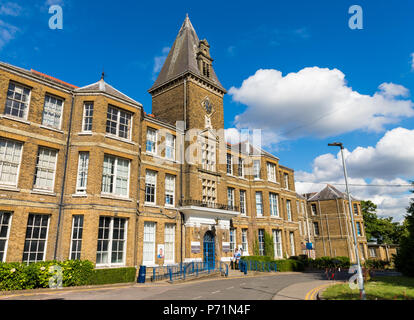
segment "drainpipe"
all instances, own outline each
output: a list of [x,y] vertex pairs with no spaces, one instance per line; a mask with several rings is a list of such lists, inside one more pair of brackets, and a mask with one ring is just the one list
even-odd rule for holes
[[69,123],[68,133],[66,147],[65,159],[63,176],[62,181],[61,194],[59,206],[58,220],[57,224],[56,239],[54,253],[54,260],[57,260],[58,246],[59,245],[60,227],[63,213],[64,201],[64,197],[66,177],[67,168],[70,146],[70,141],[72,124],[72,120],[74,105],[74,101],[75,97],[72,91],[72,97],[70,114]]

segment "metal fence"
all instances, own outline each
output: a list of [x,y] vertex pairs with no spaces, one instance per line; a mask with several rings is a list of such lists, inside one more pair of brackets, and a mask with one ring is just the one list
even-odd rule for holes
[[175,265],[171,265],[155,267],[152,270],[152,274],[150,278],[152,282],[157,281],[168,280],[173,281],[180,280],[184,280],[190,278],[195,278],[201,275],[209,274],[215,272],[219,272],[223,275],[227,277],[228,275],[228,265],[221,261],[217,261],[213,264],[205,262],[194,262],[182,263]]
[[249,260],[249,261],[240,260],[239,265],[239,270],[247,275],[247,271],[251,271],[270,272],[277,272],[277,266],[276,262],[267,262],[253,261]]

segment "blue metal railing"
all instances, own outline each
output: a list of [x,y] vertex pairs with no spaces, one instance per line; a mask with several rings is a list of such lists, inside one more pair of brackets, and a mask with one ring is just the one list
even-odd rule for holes
[[213,264],[204,262],[192,262],[182,263],[174,265],[161,266],[152,268],[152,274],[150,278],[152,282],[157,281],[168,280],[172,281],[177,280],[185,280],[186,278],[195,277],[206,274],[219,271],[223,275],[227,277],[228,275],[228,265],[221,261],[217,261]]
[[262,262],[254,260],[254,261],[248,260],[250,261],[240,260],[239,265],[239,270],[245,274],[247,274],[248,270],[252,271],[269,272],[277,272],[277,266],[276,262]]

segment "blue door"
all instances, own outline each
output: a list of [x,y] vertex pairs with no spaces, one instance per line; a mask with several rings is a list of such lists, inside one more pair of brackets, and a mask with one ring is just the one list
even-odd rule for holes
[[209,231],[208,230],[204,236],[203,247],[203,259],[205,267],[209,269],[210,270],[214,269],[215,263],[215,246],[214,235]]

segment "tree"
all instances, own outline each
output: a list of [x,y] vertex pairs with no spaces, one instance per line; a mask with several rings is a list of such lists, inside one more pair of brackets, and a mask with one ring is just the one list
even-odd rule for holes
[[366,236],[368,240],[375,238],[379,244],[385,243],[390,244],[399,244],[402,237],[405,232],[406,226],[402,225],[397,222],[393,222],[393,217],[379,218],[376,213],[377,206],[369,200],[367,201],[361,201],[361,209],[363,216],[365,227]]
[[[403,237],[400,243],[400,247],[394,260],[395,265],[397,269],[405,275],[409,276],[414,277],[414,198],[411,198],[410,205],[407,209],[407,214],[405,217],[405,223],[407,227],[407,234],[403,236]],[[414,194],[414,189],[410,191]],[[414,187],[414,182],[412,182],[412,183]]]

